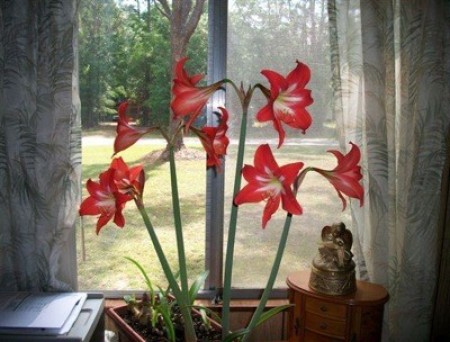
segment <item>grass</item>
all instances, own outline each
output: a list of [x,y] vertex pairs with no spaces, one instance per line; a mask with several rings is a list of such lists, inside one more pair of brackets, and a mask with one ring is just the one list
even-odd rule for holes
[[[140,215],[130,201],[124,211],[126,225],[122,230],[111,223],[104,227],[97,237],[95,233],[96,217],[82,217],[77,239],[79,278],[80,289],[95,289],[114,290],[143,288],[144,283],[135,266],[123,258],[128,256],[138,260],[148,272],[154,284],[165,286],[166,282]],[[315,255],[322,227],[340,221],[350,223],[349,211],[342,212],[342,204],[331,185],[318,175],[309,173],[297,197],[304,210],[304,215],[294,218],[288,243],[276,286],[285,286],[285,279],[290,272],[307,268]],[[261,229],[261,217],[264,204],[241,205],[239,214],[233,287],[264,287],[278,243],[285,216],[281,210],[275,214],[265,230]],[[188,273],[193,280],[204,269],[205,231],[205,160],[179,160],[177,164],[188,265]],[[146,168],[145,203],[160,240],[174,269],[177,269],[177,255],[173,224],[169,172],[167,163],[154,168]],[[334,157],[325,153],[326,147],[287,146],[273,152],[280,165],[297,160],[326,169],[334,168]],[[112,152],[112,144],[107,146],[83,146],[83,180],[97,179],[99,173],[109,165]],[[232,146],[229,151],[226,168],[225,231],[228,230],[229,205],[232,200],[232,187],[235,151]],[[145,154],[165,147],[151,142],[145,145],[136,145],[120,154],[130,164],[137,163]],[[246,163],[253,163],[252,156],[256,146],[249,145],[246,152]],[[83,199],[87,195],[83,184]],[[97,135],[97,131],[86,134]]]

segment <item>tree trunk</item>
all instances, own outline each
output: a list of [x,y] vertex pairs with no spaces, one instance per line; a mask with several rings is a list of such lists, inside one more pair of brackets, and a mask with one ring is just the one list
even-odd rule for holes
[[[172,69],[171,80],[174,76],[174,70],[173,68],[178,60],[185,55],[188,43],[197,26],[203,11],[204,5],[206,0],[195,0],[195,3],[191,0],[173,0],[170,7],[168,0],[157,0],[161,7],[159,8],[160,12],[168,18],[170,22],[171,56],[171,61]],[[169,131],[171,135],[175,133],[180,123],[180,119],[174,119],[172,111],[170,109]],[[183,135],[181,133],[174,142],[175,151],[178,151],[184,147]]]
[[[172,48],[171,61],[172,68],[171,79],[175,78],[174,77],[174,67],[176,63],[180,58],[184,56],[186,49],[187,41],[177,33],[171,32],[171,50]],[[170,110],[169,131],[171,136],[176,133],[176,131],[181,123],[182,119],[174,119],[173,114],[171,108]],[[175,153],[185,147],[183,137],[183,133],[177,135],[177,139],[174,140]]]

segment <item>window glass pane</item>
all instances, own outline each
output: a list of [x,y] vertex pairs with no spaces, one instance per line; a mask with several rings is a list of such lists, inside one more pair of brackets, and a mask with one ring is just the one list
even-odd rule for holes
[[[333,169],[336,164],[334,156],[325,151],[338,148],[334,118],[331,109],[331,99],[328,24],[326,1],[274,0],[257,0],[251,1],[236,0],[230,1],[228,24],[228,52],[227,77],[238,83],[243,80],[245,87],[251,84],[261,83],[269,88],[267,80],[259,73],[263,69],[271,69],[285,76],[296,66],[296,59],[310,66],[312,78],[306,88],[311,89],[315,103],[307,108],[313,118],[313,123],[305,135],[286,127],[286,140],[282,148],[277,150],[278,136],[271,123],[263,126],[255,121],[255,113],[266,104],[266,100],[257,89],[250,108],[245,163],[253,165],[253,152],[260,143],[269,143],[279,165],[301,161],[307,166],[313,166],[325,169]],[[293,217],[287,249],[285,253],[277,282],[277,287],[284,287],[286,276],[291,272],[309,267],[317,251],[321,230],[326,225],[343,221],[351,230],[351,219],[349,210],[342,212],[342,203],[331,184],[316,173],[308,172],[297,197],[303,209],[303,215]],[[271,269],[286,215],[281,209],[274,215],[264,230],[260,227],[264,203],[240,205],[239,213],[233,281],[235,287],[264,287]],[[227,105],[233,114],[229,124],[233,142],[239,135],[240,105],[230,86],[227,93]],[[226,182],[227,203],[231,203],[236,149],[236,145],[232,143],[227,157]],[[225,231],[229,228],[226,222]]]
[[[80,95],[82,103],[83,141],[83,198],[87,197],[85,182],[90,178],[97,182],[99,173],[107,169],[111,161],[116,124],[117,105],[127,98],[130,102],[128,113],[136,125],[168,125],[171,78],[170,73],[170,32],[168,20],[155,8],[153,1],[99,0],[80,2]],[[102,228],[98,237],[95,232],[97,217],[84,216],[77,237],[79,288],[83,290],[91,289],[114,290],[146,288],[143,278],[135,266],[123,257],[131,257],[141,263],[155,285],[166,287],[167,284],[143,221],[133,202],[128,202],[124,211],[125,227],[121,229],[111,222]],[[165,144],[160,135],[152,133],[119,155],[130,165],[145,163],[146,177],[144,202],[157,234],[175,272],[178,268],[178,263],[172,211],[169,164],[158,163],[158,156]],[[185,246],[191,280],[204,271],[205,229],[205,153],[195,139],[187,138],[185,142],[187,147],[179,156],[177,167],[184,228]],[[189,61],[186,66],[190,73],[206,73],[207,59],[207,6],[188,48]]]

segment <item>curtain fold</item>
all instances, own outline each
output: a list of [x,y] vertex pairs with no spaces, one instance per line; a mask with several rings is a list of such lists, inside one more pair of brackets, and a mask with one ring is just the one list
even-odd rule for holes
[[448,151],[445,143],[450,120],[450,51],[449,8],[448,1],[402,0],[365,1],[331,1],[329,7],[331,34],[332,65],[334,78],[335,110],[342,146],[350,139],[362,145],[365,191],[365,206],[361,209],[353,207],[355,251],[359,277],[386,285],[391,299],[387,304],[384,324],[384,339],[392,341],[428,341],[430,334],[433,299],[437,281],[437,265],[439,257],[439,209],[442,173]]
[[0,2],[0,96],[2,105],[0,111],[0,289],[5,290],[35,290],[40,291],[76,289],[75,225],[77,221],[77,209],[80,198],[81,150],[80,108],[78,94],[77,37],[77,0],[54,0],[5,0]]

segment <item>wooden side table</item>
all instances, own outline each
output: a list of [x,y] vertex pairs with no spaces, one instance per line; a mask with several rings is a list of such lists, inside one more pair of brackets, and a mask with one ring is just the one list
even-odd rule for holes
[[293,273],[286,279],[289,287],[289,297],[290,303],[295,304],[290,313],[288,322],[289,342],[306,341],[322,342],[337,341],[379,341],[381,337],[382,322],[384,305],[389,297],[387,291],[383,286],[363,281],[357,281],[357,290],[353,294],[342,296],[332,296],[319,293],[308,287],[310,270]]

